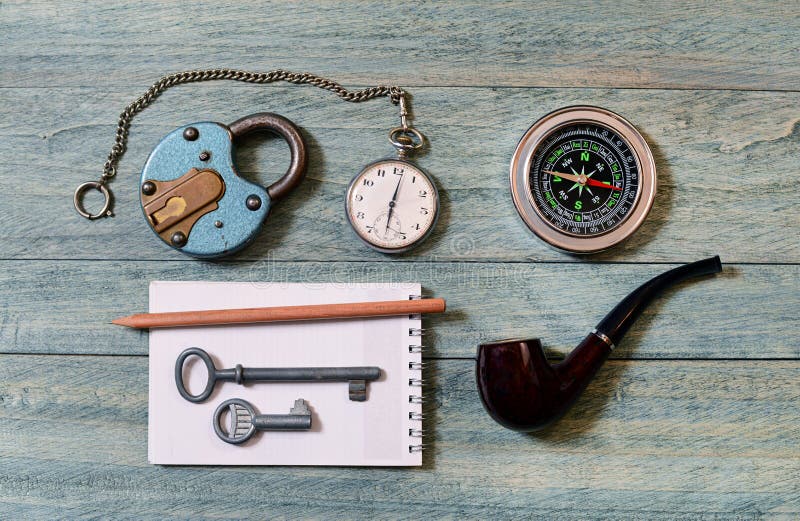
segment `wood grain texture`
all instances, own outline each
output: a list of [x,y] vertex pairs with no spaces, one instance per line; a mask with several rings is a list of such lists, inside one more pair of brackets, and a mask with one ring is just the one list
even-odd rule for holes
[[[237,518],[762,520],[800,518],[800,372],[800,247],[800,216],[795,199],[800,145],[800,19],[796,2],[528,2],[200,1],[176,4],[153,0],[131,2],[0,1],[0,458],[0,519],[232,519]],[[426,454],[423,469],[157,467],[146,464],[147,357],[147,334],[108,325],[116,315],[145,311],[149,280],[293,281],[420,281],[428,294],[448,298],[448,314],[427,318]],[[193,261],[163,246],[145,225],[137,200],[139,169],[160,138],[179,125],[201,120],[227,122],[267,109],[297,122],[310,146],[309,179],[276,207],[257,243],[228,262]],[[507,182],[510,157],[520,136],[538,117],[569,104],[601,105],[631,119],[653,147],[660,180],[655,206],[644,226],[630,241],[607,253],[580,259],[550,250],[524,227],[512,206]],[[173,88],[133,121],[130,145],[113,184],[117,217],[89,224],[71,208],[75,185],[99,177],[121,110],[163,74],[208,66],[266,70],[279,67],[328,75],[351,88],[392,82],[410,89],[416,126],[430,138],[430,148],[419,161],[441,188],[442,215],[435,232],[422,248],[395,259],[365,249],[350,231],[343,210],[344,187],[365,163],[390,153],[385,133],[397,123],[397,111],[385,99],[352,105],[311,87],[216,83]],[[723,275],[672,290],[646,312],[568,416],[541,437],[504,431],[482,410],[473,381],[477,343],[512,337],[540,337],[552,357],[564,356],[627,291],[675,264],[715,254],[726,263]],[[290,156],[282,141],[255,136],[241,145],[237,160],[245,177],[265,184],[283,174]]]
[[23,513],[35,518],[197,519],[232,518],[465,519],[528,518],[721,519],[796,519],[800,513],[800,463],[795,442],[800,433],[798,361],[672,361],[608,362],[573,410],[559,423],[538,437],[499,428],[483,411],[476,395],[472,361],[435,361],[426,373],[432,384],[427,390],[426,423],[430,446],[421,469],[160,467],[146,464],[147,358],[141,357],[25,356],[0,357],[0,381],[4,382],[0,405],[0,516],[17,519]]
[[493,5],[478,1],[439,3],[402,3],[349,1],[228,3],[205,0],[186,7],[155,1],[61,3],[18,0],[1,4],[0,33],[5,39],[0,46],[0,86],[38,87],[43,84],[63,86],[121,86],[152,81],[154,71],[166,72],[210,66],[233,66],[262,69],[284,67],[332,74],[349,83],[373,83],[375,78],[412,85],[553,86],[564,87],[587,86],[766,89],[796,89],[800,81],[797,38],[800,26],[795,3],[725,1],[707,4],[626,1],[577,3],[516,1]]
[[[129,330],[109,324],[117,316],[146,311],[149,280],[207,280],[260,282],[420,282],[427,296],[443,297],[449,302],[446,314],[425,317],[427,357],[475,357],[478,344],[508,338],[540,337],[552,356],[559,357],[570,351],[626,294],[672,265],[614,264],[414,263],[274,262],[268,259],[258,263],[147,262],[121,261],[0,261],[0,300],[3,304],[0,343],[4,352],[27,353],[146,354],[147,332]],[[800,266],[727,265],[719,276],[682,284],[650,306],[611,357],[620,358],[799,358],[800,349],[794,331],[800,331],[800,294],[797,290]]]
[[[601,105],[631,118],[651,142],[657,162],[659,184],[655,206],[642,228],[627,242],[590,260],[684,262],[719,253],[725,262],[770,262],[793,263],[800,261],[800,213],[795,211],[794,176],[800,142],[799,93],[684,91],[425,88],[413,90],[418,127],[430,138],[430,150],[418,162],[435,177],[441,191],[442,215],[432,237],[405,259],[504,261],[551,260],[573,262],[576,258],[550,249],[523,225],[512,204],[508,181],[509,160],[518,139],[536,119],[561,106],[583,103]],[[141,215],[138,193],[139,169],[158,140],[177,126],[200,120],[230,122],[246,114],[267,110],[279,111],[302,127],[311,149],[308,177],[295,192],[277,205],[257,241],[236,258],[260,260],[269,254],[280,260],[395,260],[364,247],[351,231],[343,209],[346,184],[368,162],[391,152],[385,135],[396,122],[396,109],[385,99],[355,105],[342,102],[329,93],[307,86],[252,86],[218,82],[213,85],[182,86],[168,92],[134,121],[129,147],[113,184],[117,217],[89,223],[72,209],[72,192],[79,183],[97,178],[113,138],[117,113],[144,90],[140,87],[120,89],[6,89],[0,101],[0,151],[7,160],[0,165],[0,183],[15,190],[1,209],[8,225],[0,228],[4,259],[189,259],[156,241]],[[288,149],[282,141],[257,138],[243,144],[238,158],[245,176],[268,185],[289,167]]]

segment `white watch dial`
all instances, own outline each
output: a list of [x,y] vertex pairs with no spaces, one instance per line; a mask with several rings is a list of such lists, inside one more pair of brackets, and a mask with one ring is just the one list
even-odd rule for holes
[[369,165],[351,181],[347,196],[347,212],[349,220],[356,233],[370,245],[381,251],[404,251],[414,246],[428,235],[435,223],[439,205],[437,189],[428,176],[420,169],[411,163],[400,160],[384,160]]

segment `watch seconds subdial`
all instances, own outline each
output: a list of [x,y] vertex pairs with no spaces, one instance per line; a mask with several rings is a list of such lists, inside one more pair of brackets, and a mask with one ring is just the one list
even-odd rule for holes
[[439,205],[437,190],[430,178],[416,165],[408,161],[396,159],[379,161],[369,165],[351,181],[346,200],[347,216],[356,234],[371,247],[386,253],[392,253],[405,251],[415,246],[429,234],[435,224]]
[[375,220],[370,231],[379,239],[387,242],[391,242],[404,239],[406,234],[401,230],[402,224],[397,215],[391,215],[388,211],[379,215]]

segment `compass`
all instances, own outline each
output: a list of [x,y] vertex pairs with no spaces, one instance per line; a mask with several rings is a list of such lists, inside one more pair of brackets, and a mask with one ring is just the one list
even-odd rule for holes
[[631,123],[611,111],[591,106],[573,106],[552,112],[535,123],[520,140],[511,162],[511,190],[515,205],[524,222],[534,233],[553,247],[575,253],[593,253],[607,249],[626,239],[640,227],[652,207],[656,189],[656,172],[652,153],[644,138]]

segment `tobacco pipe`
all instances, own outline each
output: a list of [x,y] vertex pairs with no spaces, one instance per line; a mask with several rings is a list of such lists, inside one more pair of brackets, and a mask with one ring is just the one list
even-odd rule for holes
[[686,279],[719,273],[722,268],[719,256],[709,258],[672,269],[643,284],[622,300],[564,360],[554,365],[548,362],[539,339],[511,339],[479,345],[476,368],[477,383],[483,405],[492,418],[509,429],[528,432],[542,429],[564,415],[582,393],[614,348],[649,304],[663,292]]

